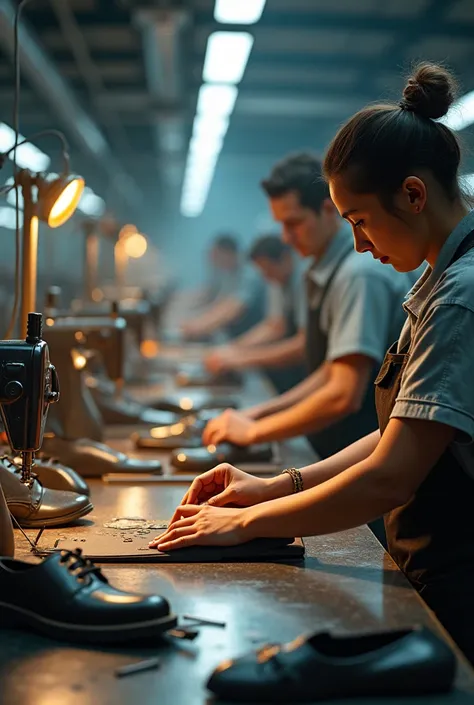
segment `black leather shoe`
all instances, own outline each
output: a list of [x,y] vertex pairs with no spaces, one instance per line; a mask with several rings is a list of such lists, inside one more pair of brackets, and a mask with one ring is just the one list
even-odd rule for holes
[[426,628],[421,628],[357,636],[335,637],[328,633],[316,634],[308,638],[301,637],[286,645],[267,645],[255,653],[221,664],[210,677],[207,686],[214,694],[230,700],[242,702],[301,702],[362,696],[399,696],[418,695],[448,691],[452,686],[455,674],[456,663],[454,655],[446,643]]
[[159,460],[145,460],[132,458],[103,444],[87,439],[63,439],[48,433],[44,438],[42,447],[44,452],[59,459],[64,464],[71,467],[83,477],[100,477],[105,474],[112,473],[161,474],[163,469]]
[[[82,477],[71,468],[61,464],[57,459],[38,453],[35,460],[34,473],[40,482],[45,488],[57,490],[75,492],[76,494],[89,495],[91,490]],[[17,456],[14,457],[4,456],[0,458],[7,468],[9,463],[14,464],[17,473],[20,477],[21,471],[21,457]]]
[[142,595],[121,591],[109,585],[107,580],[98,567],[82,557],[81,550],[56,552],[39,564],[32,564],[5,558],[0,560],[0,623],[3,628],[27,628],[56,639],[76,642],[115,643],[154,637],[175,626],[177,619],[170,611],[169,603],[163,597]]
[[170,456],[170,464],[177,469],[189,472],[204,472],[223,462],[232,463],[255,463],[270,462],[273,458],[273,454],[271,444],[258,444],[247,447],[241,447],[227,443],[223,443],[216,446],[211,445],[206,447],[193,448],[189,449],[177,449],[172,452]]
[[73,522],[89,513],[93,508],[89,497],[70,492],[54,490],[43,487],[37,478],[33,477],[29,485],[23,484],[14,468],[8,468],[0,462],[0,481],[9,510],[21,526],[27,528],[33,528],[61,526]]

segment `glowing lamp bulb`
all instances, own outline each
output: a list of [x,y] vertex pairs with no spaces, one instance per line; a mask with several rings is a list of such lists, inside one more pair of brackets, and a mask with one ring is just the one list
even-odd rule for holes
[[147,241],[145,237],[141,233],[135,232],[137,233],[133,233],[124,240],[124,246],[125,252],[128,257],[137,259],[142,257],[146,253],[147,249]]
[[48,218],[48,225],[53,228],[59,227],[67,221],[74,213],[78,205],[83,193],[85,184],[83,179],[77,178],[69,182],[61,192],[54,203],[50,211]]

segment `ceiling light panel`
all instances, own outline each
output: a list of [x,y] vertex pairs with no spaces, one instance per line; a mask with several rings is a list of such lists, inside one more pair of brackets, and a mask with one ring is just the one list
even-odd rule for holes
[[219,31],[210,35],[208,40],[203,70],[203,80],[210,83],[226,83],[237,84],[242,80],[254,41],[253,36],[246,32],[229,32]]
[[216,0],[214,15],[215,20],[220,23],[243,24],[253,24],[259,21],[262,15],[265,6],[266,0]]

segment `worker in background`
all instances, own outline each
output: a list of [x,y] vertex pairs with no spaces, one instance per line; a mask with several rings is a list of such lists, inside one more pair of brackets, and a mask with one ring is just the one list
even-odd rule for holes
[[377,428],[373,383],[387,347],[397,338],[405,318],[402,304],[404,297],[415,281],[417,274],[397,272],[384,266],[369,254],[359,255],[354,250],[351,227],[341,219],[329,195],[328,185],[322,177],[320,161],[311,154],[304,153],[290,156],[275,166],[269,177],[262,182],[274,219],[281,223],[284,240],[310,263],[306,275],[306,354],[310,375],[301,383],[283,395],[244,411],[227,410],[207,425],[202,438],[206,445],[228,441],[244,446],[254,443],[281,440],[305,434],[320,458],[329,457]]
[[294,386],[304,378],[306,370],[303,363],[305,339],[303,302],[304,298],[303,273],[300,264],[296,261],[291,248],[275,235],[265,235],[256,240],[250,250],[249,257],[267,284],[266,301],[266,316],[262,321],[242,335],[234,339],[230,344],[217,347],[209,353],[205,360],[207,369],[216,374],[229,370],[237,370],[252,367],[261,367],[279,394]]
[[210,251],[211,275],[203,297],[204,310],[182,324],[182,334],[189,339],[196,339],[208,337],[219,331],[223,331],[228,338],[233,338],[242,334],[261,321],[265,314],[265,286],[263,281],[247,264],[242,262],[237,239],[233,236],[225,234],[215,238]]

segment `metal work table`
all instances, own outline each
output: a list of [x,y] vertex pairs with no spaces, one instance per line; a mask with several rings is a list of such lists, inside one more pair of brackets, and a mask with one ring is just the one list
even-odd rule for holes
[[[306,539],[306,560],[304,565],[263,564],[223,564],[105,565],[104,571],[111,583],[127,590],[160,594],[168,598],[176,615],[186,614],[225,622],[225,628],[203,626],[195,642],[166,640],[133,648],[87,648],[58,643],[27,633],[0,630],[0,705],[174,705],[203,705],[212,701],[205,687],[206,679],[219,662],[267,643],[291,640],[301,633],[328,630],[341,633],[398,628],[423,623],[450,640],[367,527],[324,537]],[[47,531],[48,543],[58,536],[80,537],[89,531],[92,523],[101,526],[113,517],[139,516],[150,519],[168,519],[184,492],[184,484],[173,477],[166,482],[142,485],[108,485],[97,480],[91,482],[94,512],[73,528]],[[337,701],[341,705],[402,705],[467,705],[474,702],[474,672],[458,652],[459,663],[456,687],[452,693],[438,697],[394,699],[365,699]],[[158,654],[162,662],[158,670],[118,679],[113,675],[116,667]],[[31,560],[26,541],[17,533],[17,557]]]

